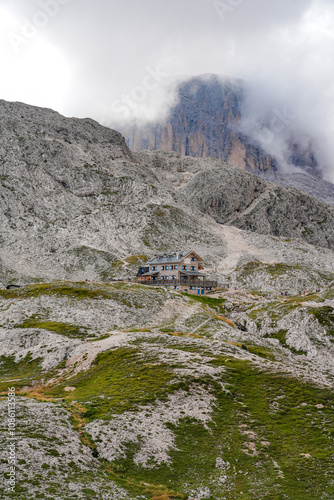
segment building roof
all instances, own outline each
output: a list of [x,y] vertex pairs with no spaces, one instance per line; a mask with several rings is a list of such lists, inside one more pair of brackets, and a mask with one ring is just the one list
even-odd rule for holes
[[170,252],[158,255],[146,263],[150,265],[155,264],[161,264],[178,263],[190,254],[193,253],[197,256],[200,261],[202,261],[202,260],[198,255],[197,253],[191,250],[184,250],[186,251],[176,252]]
[[139,277],[150,276],[152,276],[158,274],[158,271],[153,271],[155,272],[149,272],[139,275]]

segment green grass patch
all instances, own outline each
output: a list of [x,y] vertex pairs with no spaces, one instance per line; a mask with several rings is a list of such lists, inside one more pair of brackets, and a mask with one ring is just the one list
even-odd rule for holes
[[87,328],[77,326],[66,323],[50,321],[44,321],[39,319],[35,317],[30,317],[20,324],[16,324],[16,328],[34,328],[43,329],[62,335],[73,338],[83,338],[87,336]]
[[104,340],[110,337],[110,334],[108,333],[103,335],[102,335],[98,337],[90,338],[85,339],[89,341],[91,342],[95,342],[99,341]]
[[334,337],[334,310],[333,308],[329,306],[324,306],[326,307],[313,308],[309,308],[309,312],[315,317],[320,325],[326,329],[327,334]]
[[288,349],[293,353],[298,355],[307,354],[307,352],[301,350],[299,351],[292,347],[287,344],[286,339],[286,335],[288,331],[289,330],[284,330],[282,329],[277,332],[268,334],[263,337],[266,338],[273,338],[279,340],[280,343],[283,347]]
[[0,297],[5,299],[26,298],[32,298],[44,295],[56,295],[65,297],[69,297],[77,299],[99,299],[103,298],[108,299],[112,298],[109,290],[98,288],[84,283],[82,284],[77,283],[73,284],[70,283],[66,284],[52,283],[50,284],[42,284],[26,286],[19,289],[9,290],[0,290]]
[[0,371],[1,375],[0,388],[0,392],[7,391],[8,387],[8,380],[16,380],[11,385],[17,388],[27,384],[32,379],[39,376],[42,370],[41,363],[41,358],[33,359],[30,353],[22,359],[16,362],[15,360],[15,356],[0,356]]
[[140,265],[143,263],[147,262],[148,258],[148,256],[146,255],[133,255],[135,256],[131,256],[125,259],[125,263],[126,261],[127,263],[135,266],[136,265]]
[[[127,458],[111,463],[112,468],[123,477],[135,482],[155,483],[168,485],[172,490],[189,494],[200,486],[209,488],[211,500],[222,498],[233,500],[245,498],[269,500],[276,499],[313,500],[317,498],[333,498],[334,492],[332,453],[334,432],[333,419],[333,395],[331,391],[305,384],[295,379],[254,369],[250,363],[231,358],[216,358],[215,366],[224,366],[225,370],[220,377],[227,390],[223,391],[218,379],[214,381],[207,377],[187,381],[201,385],[213,393],[216,398],[211,420],[206,427],[199,421],[188,417],[182,419],[177,425],[166,424],[175,436],[175,448],[169,451],[172,462],[144,470],[133,462],[134,449],[129,448]],[[216,469],[216,460],[218,456],[230,465],[223,470]],[[222,484],[218,479],[222,476],[226,476],[226,483]],[[309,454],[311,458],[306,458],[303,454]],[[316,405],[324,405],[319,409]]]
[[272,276],[280,276],[293,273],[295,271],[300,269],[300,266],[298,264],[294,265],[288,265],[284,263],[271,264],[267,264],[260,262],[252,261],[241,267],[237,267],[236,269],[241,275],[245,277],[250,276],[261,271],[266,273]]
[[260,346],[254,346],[246,344],[245,345],[245,346],[249,352],[265,359],[270,359],[268,360],[276,361],[276,360],[275,356],[271,352],[264,348]]
[[197,295],[181,294],[188,297],[190,301],[197,302],[202,303],[200,304],[206,305],[217,310],[218,307],[220,313],[225,314],[225,311],[223,306],[226,301],[226,299],[218,298],[213,298],[208,296],[202,295]]
[[[64,398],[69,402],[74,400],[80,402],[87,411],[84,414],[84,418],[89,421],[96,418],[109,418],[112,413],[119,413],[136,408],[140,404],[144,404],[166,397],[171,390],[170,381],[174,378],[174,374],[164,364],[156,364],[155,360],[145,359],[134,349],[123,348],[99,354],[87,372],[80,372],[74,377],[68,379],[56,387],[44,388],[44,394],[51,397]],[[64,391],[66,386],[76,387],[75,391],[70,394]]]
[[[61,298],[66,298],[76,300],[101,300],[106,299],[116,301],[128,307],[142,308],[144,307],[142,294],[138,293],[142,290],[136,285],[129,287],[123,284],[108,284],[80,282],[75,283],[67,282],[61,282],[59,283],[51,283],[26,286],[16,290],[0,290],[0,299],[18,299],[37,298],[41,296],[53,296]],[[148,294],[153,291],[145,289]]]

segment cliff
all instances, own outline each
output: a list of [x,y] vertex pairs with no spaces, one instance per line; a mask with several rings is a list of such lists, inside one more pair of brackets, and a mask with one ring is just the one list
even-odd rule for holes
[[[244,81],[223,79],[215,75],[206,75],[192,78],[179,84],[176,93],[177,102],[172,108],[168,116],[164,121],[140,126],[136,125],[120,128],[131,150],[137,151],[146,150],[160,150],[177,152],[183,155],[197,157],[208,157],[220,159],[230,164],[256,173],[277,171],[279,167],[276,160],[264,151],[260,144],[240,132],[239,127],[243,111],[243,105],[248,86]],[[311,152],[300,145],[291,143],[291,164],[302,167],[314,173],[317,171],[317,163]]]

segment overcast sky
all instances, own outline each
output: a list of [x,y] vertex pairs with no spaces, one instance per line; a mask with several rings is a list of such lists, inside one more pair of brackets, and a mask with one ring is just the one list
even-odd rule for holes
[[90,116],[105,124],[118,118],[153,117],[167,107],[172,97],[165,92],[169,83],[176,75],[194,75],[213,73],[246,80],[251,90],[247,106],[248,116],[243,125],[246,131],[255,131],[267,148],[279,148],[279,141],[273,141],[256,128],[265,114],[284,113],[286,126],[279,131],[280,138],[297,128],[320,144],[324,162],[328,163],[334,154],[334,147],[331,143],[334,130],[334,0],[168,0],[25,0],[0,0],[1,65],[0,98],[53,108],[68,116]]

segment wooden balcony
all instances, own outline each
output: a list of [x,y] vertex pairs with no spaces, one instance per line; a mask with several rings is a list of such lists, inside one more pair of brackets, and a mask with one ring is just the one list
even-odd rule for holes
[[219,286],[217,281],[200,280],[190,279],[186,280],[180,279],[182,280],[152,280],[142,281],[138,280],[139,283],[144,285],[155,286],[186,286],[207,287],[215,287],[215,288]]

